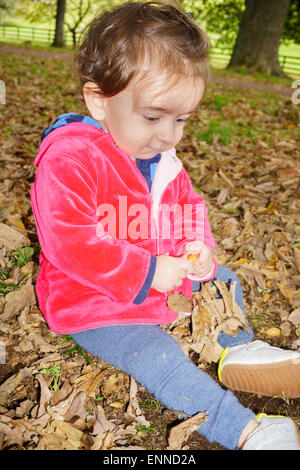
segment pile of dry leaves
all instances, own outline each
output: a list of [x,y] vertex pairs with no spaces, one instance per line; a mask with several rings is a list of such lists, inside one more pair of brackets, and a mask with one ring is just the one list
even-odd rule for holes
[[[18,372],[11,375],[0,385],[0,442],[3,449],[13,445],[40,450],[49,449],[144,449],[140,446],[130,445],[131,440],[136,442],[139,427],[144,429],[152,425],[142,413],[137,396],[138,386],[135,381],[116,369],[98,359],[97,366],[86,361],[87,354],[68,361],[62,357],[67,348],[61,336],[50,333],[36,304],[34,284],[38,271],[37,265],[25,258],[30,241],[25,232],[2,223],[0,229],[1,268],[9,274],[1,284],[8,289],[1,297],[0,329],[9,365],[18,368]],[[246,328],[243,314],[234,300],[234,284],[228,292],[225,284],[216,281],[205,284],[201,292],[194,295],[193,302],[181,295],[169,297],[169,306],[177,311],[193,309],[193,315],[183,315],[165,329],[178,340],[186,354],[193,350],[198,353],[202,363],[217,361],[221,349],[216,340],[220,330],[235,335],[240,327]],[[199,414],[171,428],[167,444],[167,449],[180,449],[194,430],[206,419],[205,415]],[[111,408],[123,410],[122,424],[107,419],[103,408],[97,398],[99,391]],[[217,299],[216,288],[222,297]],[[20,368],[20,356],[24,357]],[[119,395],[120,390],[124,393],[121,399]],[[22,260],[17,255],[23,254]]]
[[[29,194],[35,171],[33,160],[38,148],[42,130],[60,114],[66,112],[85,113],[75,99],[75,85],[70,64],[56,59],[54,67],[51,59],[1,53],[0,72],[6,80],[6,104],[0,110],[4,118],[0,125],[0,449],[118,449],[122,448],[157,449],[218,449],[193,432],[205,418],[202,414],[178,423],[178,412],[166,409],[126,374],[80,349],[69,337],[51,333],[38,307],[34,287],[39,268],[38,264],[39,246],[30,204]],[[195,188],[207,201],[209,217],[216,242],[215,257],[219,263],[232,269],[240,278],[244,289],[247,317],[256,337],[281,347],[300,349],[300,181],[299,108],[289,98],[255,90],[240,91],[222,84],[214,84],[187,126],[185,136],[177,150]],[[194,295],[192,303],[182,297],[170,296],[169,305],[179,313],[178,320],[163,328],[176,338],[185,353],[201,368],[216,378],[215,363],[221,350],[215,339],[220,331],[235,335],[238,328],[248,328],[235,301],[235,286],[215,281],[206,284],[200,292]],[[289,415],[300,422],[300,399],[285,401],[278,397],[273,399],[238,393],[241,402],[255,411]]]
[[[172,324],[162,328],[174,336],[187,356],[193,351],[199,355],[198,360],[198,364],[204,367],[206,363],[217,362],[223,349],[217,341],[220,331],[233,337],[237,335],[240,328],[249,331],[243,312],[235,300],[235,295],[236,281],[231,284],[228,289],[225,283],[219,280],[214,280],[211,282],[204,283],[200,292],[194,293],[191,301],[181,294],[176,293],[169,296],[168,301],[169,307],[178,312],[179,316]],[[190,310],[190,315],[185,314]]]

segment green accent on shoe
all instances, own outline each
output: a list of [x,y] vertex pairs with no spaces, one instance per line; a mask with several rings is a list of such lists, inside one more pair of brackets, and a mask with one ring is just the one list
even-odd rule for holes
[[217,374],[218,372],[218,377],[221,383],[222,383],[221,374],[222,364],[224,360],[227,355],[230,348],[231,347],[226,347],[222,352],[220,356],[218,368]]
[[273,418],[286,418],[286,416],[280,415],[269,415],[265,413],[258,413],[255,417],[257,418],[255,419],[259,419],[263,416]]

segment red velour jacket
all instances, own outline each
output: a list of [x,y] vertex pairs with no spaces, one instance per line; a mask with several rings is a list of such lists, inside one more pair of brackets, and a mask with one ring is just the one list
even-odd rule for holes
[[[117,148],[110,134],[87,123],[72,123],[53,131],[43,140],[35,161],[37,168],[35,180],[30,192],[32,206],[41,248],[40,259],[41,268],[37,278],[36,291],[40,308],[51,330],[57,333],[70,333],[108,325],[133,324],[166,324],[174,320],[178,315],[167,306],[167,294],[151,289],[143,303],[136,305],[133,301],[142,288],[148,273],[152,255],[168,254],[177,257],[186,243],[196,239],[201,240],[213,250],[214,242],[207,217],[206,203],[193,189],[186,172],[174,149],[163,153],[156,170],[150,193],[146,181],[128,154]],[[179,290],[188,296],[192,296],[192,280],[186,279]]]

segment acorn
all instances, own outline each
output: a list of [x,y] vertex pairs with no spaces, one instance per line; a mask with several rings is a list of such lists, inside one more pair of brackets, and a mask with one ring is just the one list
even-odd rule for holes
[[281,330],[279,328],[273,327],[271,328],[270,328],[266,331],[266,335],[270,337],[277,337],[281,335]]
[[195,265],[200,255],[199,253],[197,254],[189,254],[187,258],[190,261]]

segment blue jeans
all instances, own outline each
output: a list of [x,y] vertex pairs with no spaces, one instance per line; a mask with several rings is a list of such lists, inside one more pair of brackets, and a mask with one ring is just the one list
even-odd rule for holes
[[[223,389],[207,374],[190,361],[183,353],[175,339],[157,325],[132,325],[110,326],[77,332],[70,335],[79,345],[92,354],[120,369],[134,378],[166,407],[192,415],[201,412],[207,412],[208,420],[197,430],[210,442],[216,442],[229,449],[236,449],[239,437],[246,424],[255,417],[254,413],[240,404],[232,392]],[[224,282],[237,280],[236,300],[244,312],[242,287],[236,275],[229,268],[219,267],[214,277]],[[254,333],[240,330],[238,335],[234,337],[221,333],[217,341],[224,347],[246,342],[252,341]],[[199,283],[193,283],[193,290],[199,290]]]

